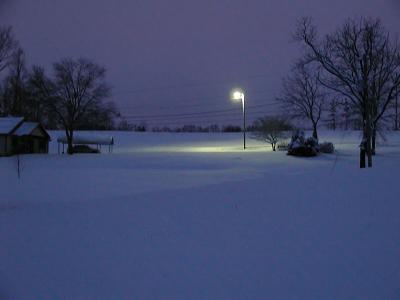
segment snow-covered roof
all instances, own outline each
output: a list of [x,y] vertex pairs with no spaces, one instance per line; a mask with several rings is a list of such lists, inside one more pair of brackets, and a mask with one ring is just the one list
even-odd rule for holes
[[0,134],[10,134],[22,121],[23,123],[24,118],[20,117],[3,117],[5,118],[0,118]]
[[25,122],[13,133],[18,136],[30,135],[34,129],[38,127],[39,125],[39,123],[31,122]]
[[[73,144],[77,144],[96,145],[113,145],[114,141],[113,137],[109,136],[95,135],[83,135],[75,134],[73,140]],[[66,144],[67,143],[67,139],[65,135],[63,136],[58,137],[57,142]]]

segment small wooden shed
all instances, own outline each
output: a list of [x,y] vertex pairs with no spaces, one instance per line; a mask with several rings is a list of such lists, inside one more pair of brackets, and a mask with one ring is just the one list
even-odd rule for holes
[[48,153],[49,147],[50,136],[41,124],[36,122],[25,122],[24,118],[10,117],[3,118],[0,118],[0,156],[7,156],[17,154],[44,153]]

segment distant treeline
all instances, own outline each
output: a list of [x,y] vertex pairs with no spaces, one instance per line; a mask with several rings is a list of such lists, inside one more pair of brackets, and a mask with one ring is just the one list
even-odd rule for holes
[[229,125],[221,126],[214,124],[207,126],[201,126],[193,124],[186,124],[188,125],[169,127],[171,126],[149,126],[143,122],[137,125],[135,124],[131,124],[125,120],[121,120],[115,129],[121,131],[125,131],[148,132],[201,132],[205,133],[210,132],[242,132],[242,127],[234,125]]
[[[144,132],[191,132],[208,133],[231,132],[241,132],[243,127],[231,124],[221,126],[217,124],[207,125],[186,124],[181,126],[155,126],[147,125],[146,121],[138,124],[132,124],[125,120],[121,120],[115,127],[108,129],[109,130]],[[332,111],[328,111],[325,117],[322,121],[324,127],[330,130],[362,130],[362,121],[355,112],[346,109],[346,103],[336,106]],[[281,115],[274,116],[268,116],[257,119],[250,125],[246,127],[246,131],[251,132],[259,131],[259,120],[267,118],[276,118],[283,119],[294,128],[301,128],[306,129],[310,127],[305,122],[295,122]],[[390,129],[391,127],[390,119],[388,119],[387,128]]]

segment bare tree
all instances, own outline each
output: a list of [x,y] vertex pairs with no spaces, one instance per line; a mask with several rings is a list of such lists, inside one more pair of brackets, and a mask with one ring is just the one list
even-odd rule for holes
[[118,114],[118,112],[114,102],[102,103],[100,102],[93,105],[87,110],[86,117],[77,124],[79,130],[112,130],[115,128],[114,119]]
[[351,107],[349,102],[346,98],[342,103],[340,103],[343,108],[344,127],[344,129],[347,131],[349,128],[349,123],[350,117],[352,110],[351,112]]
[[[7,68],[13,55],[15,49],[17,45],[12,32],[12,28],[8,26],[0,26],[0,73]],[[5,104],[5,98],[4,96],[5,88],[0,85],[0,113],[5,114],[4,108]]]
[[325,72],[326,76],[320,80],[323,85],[349,99],[356,108],[363,121],[363,138],[360,148],[360,167],[364,168],[366,164],[364,156],[368,156],[368,166],[372,168],[372,138],[374,122],[383,115],[387,107],[386,100],[390,101],[394,95],[394,88],[400,84],[400,74],[392,84],[388,83],[387,73],[392,73],[396,68],[398,53],[397,43],[392,43],[387,32],[379,20],[366,19],[356,20],[349,20],[340,28],[332,34],[328,35],[322,40],[318,41],[316,28],[309,18],[303,18],[299,23],[297,31],[295,35],[296,39],[303,42],[307,50],[307,62],[317,62]]
[[282,118],[276,117],[264,117],[256,120],[253,126],[254,130],[253,134],[254,138],[268,142],[271,146],[273,151],[276,151],[276,146],[279,141],[287,136],[287,132],[292,130],[293,127],[291,125],[288,121]]
[[340,102],[337,98],[333,97],[329,100],[327,107],[328,114],[327,125],[329,129],[336,130],[338,125],[338,108],[340,104]]
[[396,96],[394,102],[393,102],[391,107],[393,111],[393,124],[394,122],[393,130],[398,131],[399,129],[399,98],[398,100],[400,93],[400,88],[397,88],[396,92]]
[[49,116],[48,103],[49,99],[45,87],[50,86],[49,79],[46,78],[43,67],[33,66],[27,76],[26,88],[28,94],[27,96],[29,100],[29,115],[28,119],[45,124],[47,128],[55,129],[55,124],[54,117],[52,122],[49,122]]
[[9,73],[4,81],[4,98],[2,102],[2,107],[3,113],[8,115],[23,116],[27,116],[30,108],[27,102],[27,92],[26,87],[27,75],[27,71],[25,65],[25,58],[24,51],[18,47],[14,52],[12,56],[8,65]]
[[[388,112],[381,118],[385,119],[382,121],[389,121],[389,120],[393,122],[393,125],[388,127],[392,127],[392,129],[396,131],[399,130],[400,123],[399,114],[400,113],[399,108],[400,103],[399,102],[400,91],[400,87],[397,86],[394,92],[394,99],[389,103],[388,108],[389,112]],[[395,78],[395,76],[392,77]]]
[[65,59],[60,62],[53,65],[54,69],[55,77],[47,91],[51,93],[51,100],[49,104],[51,109],[56,114],[61,125],[65,130],[68,146],[67,154],[73,154],[73,140],[74,132],[80,123],[87,115],[88,111],[100,103],[110,94],[110,88],[105,82],[105,76],[106,70],[88,59],[80,59],[76,60],[70,59]]
[[9,26],[0,26],[0,73],[7,67],[9,63],[12,58],[15,48],[16,50],[17,45],[12,32],[12,28]]
[[398,92],[398,88],[400,85],[400,46],[397,41],[392,43],[389,39],[389,35],[384,32],[380,27],[378,33],[382,40],[379,44],[381,48],[376,50],[377,54],[377,67],[373,69],[372,76],[371,96],[372,98],[372,135],[371,139],[372,147],[372,153],[374,156],[376,149],[376,140],[378,127],[381,127],[379,123],[383,120],[390,104],[397,101]]
[[318,140],[318,134],[317,130],[319,121],[320,121],[324,106],[325,98],[325,94],[321,88],[316,70],[312,70],[310,66],[305,65],[304,63],[300,62],[293,67],[293,74],[283,80],[283,88],[281,97],[277,100],[282,103],[283,108],[287,111],[288,114],[295,118],[304,119],[310,121],[313,129],[313,137]]

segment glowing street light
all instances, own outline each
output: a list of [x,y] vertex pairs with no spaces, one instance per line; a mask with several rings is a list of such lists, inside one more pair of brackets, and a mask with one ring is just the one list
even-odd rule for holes
[[246,124],[245,105],[245,96],[243,91],[239,90],[234,90],[232,94],[232,100],[236,101],[240,101],[242,102],[243,116],[243,148],[246,149]]

